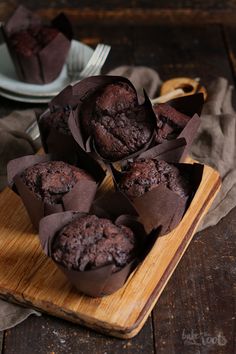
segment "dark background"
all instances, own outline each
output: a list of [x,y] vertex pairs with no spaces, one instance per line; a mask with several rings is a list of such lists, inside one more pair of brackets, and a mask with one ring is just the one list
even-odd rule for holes
[[[4,354],[51,353],[113,353],[148,353],[181,354],[212,353],[227,354],[236,352],[235,331],[236,250],[235,246],[236,228],[236,208],[216,226],[197,234],[194,238],[140,334],[130,340],[122,340],[110,338],[65,321],[44,315],[40,318],[32,317],[16,327],[0,334],[0,345]],[[75,38],[95,47],[99,41],[112,45],[112,51],[104,67],[104,72],[123,64],[150,66],[158,71],[163,80],[178,76],[200,77],[205,84],[217,76],[224,76],[233,84],[235,80],[236,64],[236,0],[202,0],[116,1],[84,1],[70,0],[50,1],[46,0],[36,1],[4,1],[0,0],[0,20],[5,21],[19,2],[32,8],[46,20],[63,11],[71,17],[75,30]],[[35,106],[14,102],[0,97],[0,116],[14,109],[21,109]],[[226,339],[225,345],[209,344],[204,343],[205,338],[214,338],[220,335]],[[193,333],[198,337],[195,344],[186,343],[183,335]]]

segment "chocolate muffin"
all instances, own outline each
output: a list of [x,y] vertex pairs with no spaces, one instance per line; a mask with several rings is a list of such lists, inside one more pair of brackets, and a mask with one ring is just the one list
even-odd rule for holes
[[180,196],[184,198],[188,196],[190,192],[190,183],[189,179],[187,175],[183,175],[179,169],[174,165],[166,162],[162,160],[159,161],[154,159],[140,159],[130,162],[127,166],[124,174],[119,183],[119,187],[130,199],[142,196],[145,193],[161,185],[163,185]]
[[133,259],[136,245],[133,231],[126,226],[113,224],[109,219],[99,218],[94,215],[85,215],[76,218],[71,222],[62,228],[62,230],[56,235],[52,245],[52,258],[66,268],[81,271],[89,270],[104,266],[111,264],[113,265],[113,273],[126,265]]
[[49,43],[54,39],[59,32],[57,29],[51,27],[36,25],[38,26],[33,26],[26,29],[12,34],[10,38],[11,43],[16,52],[27,57],[33,55],[37,53],[41,50]]
[[126,83],[118,82],[119,83],[107,85],[88,101],[95,101],[94,105],[90,106],[85,101],[81,111],[81,121],[84,133],[90,135],[94,138],[94,142],[97,150],[102,157],[111,161],[115,161],[123,158],[143,148],[151,138],[153,130],[153,124],[148,114],[144,105],[139,105],[136,93],[134,89]]
[[53,81],[59,76],[61,72],[71,45],[72,33],[71,25],[66,16],[62,13],[52,19],[51,24],[44,24],[39,16],[33,11],[31,11],[22,5],[19,5],[12,14],[8,20],[4,25],[2,29],[6,43],[18,76],[21,81],[34,84],[46,84]]
[[44,202],[50,204],[56,204],[61,203],[63,196],[67,193],[72,190],[76,183],[80,181],[85,179],[89,180],[93,180],[93,178],[83,170],[68,164],[62,161],[49,161],[36,164],[26,169],[21,175],[21,177],[26,186],[40,199]]
[[167,104],[158,104],[153,106],[153,109],[155,113],[157,121],[157,129],[155,137],[155,141],[159,144],[166,140],[170,140],[176,138],[187,124],[191,118],[188,116],[178,111],[174,108]]
[[51,111],[49,115],[43,116],[40,120],[39,124],[42,125],[43,130],[45,127],[48,131],[51,128],[53,128],[59,132],[66,135],[71,135],[71,132],[68,125],[68,119],[71,111],[71,107],[70,106],[66,106],[62,108],[55,108]]

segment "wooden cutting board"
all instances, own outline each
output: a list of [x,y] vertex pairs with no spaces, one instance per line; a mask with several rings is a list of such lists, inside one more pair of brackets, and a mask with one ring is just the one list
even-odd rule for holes
[[[34,232],[20,198],[7,188],[0,195],[0,296],[10,301],[33,307],[39,310],[94,329],[107,334],[123,338],[130,338],[136,335],[141,329],[169,279],[189,244],[200,221],[206,213],[219,189],[221,182],[218,172],[205,165],[202,182],[191,204],[179,226],[169,234],[158,238],[151,251],[140,266],[131,274],[124,287],[117,292],[107,297],[94,299],[82,295],[73,288],[51,260],[46,257],[42,251],[37,236]],[[102,189],[109,188],[111,181],[107,180]]]

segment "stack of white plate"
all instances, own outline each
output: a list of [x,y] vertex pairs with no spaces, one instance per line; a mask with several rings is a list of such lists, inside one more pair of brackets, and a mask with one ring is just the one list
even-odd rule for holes
[[[67,70],[67,65],[65,64],[58,78],[49,84],[41,85],[30,84],[19,81],[12,61],[7,49],[6,44],[0,44],[0,95],[9,99],[22,102],[35,103],[47,103],[55,96],[65,87],[70,84],[71,80],[68,75]],[[78,41],[72,40],[71,47],[68,55],[67,62],[72,57],[73,51],[78,50],[79,55],[78,60],[81,66],[81,70],[85,67],[88,61],[93,53],[93,49],[86,45]]]

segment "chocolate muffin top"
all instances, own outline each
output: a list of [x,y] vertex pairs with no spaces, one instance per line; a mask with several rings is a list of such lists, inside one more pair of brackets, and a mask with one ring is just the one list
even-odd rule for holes
[[126,265],[133,259],[135,250],[135,237],[132,230],[125,226],[113,224],[110,220],[98,217],[94,215],[87,215],[75,218],[72,222],[63,227],[61,231],[56,235],[52,245],[52,258],[59,263],[68,269],[72,269],[82,271],[88,270],[111,264],[113,265],[113,272]]
[[24,170],[21,176],[22,179],[25,184],[38,198],[43,200],[43,202],[50,204],[56,204],[61,202],[64,195],[70,191],[71,191],[75,184],[79,181],[87,179],[89,180],[93,180],[93,178],[83,170],[68,164],[62,161],[49,161],[36,164]]
[[99,153],[105,158],[112,160],[118,160],[135,152],[143,147],[150,139],[152,134],[151,125],[147,120],[147,117],[142,106],[138,106],[130,110],[116,114],[115,118],[107,115],[101,117],[96,121],[92,121],[94,139]]
[[12,34],[10,38],[11,43],[15,50],[20,54],[26,56],[30,56],[37,53],[53,40],[59,32],[57,29],[51,27],[38,25],[36,26],[32,26],[27,29],[23,30]]
[[104,87],[97,96],[96,103],[96,111],[103,115],[107,115],[112,116],[116,115],[117,113],[125,111],[126,109],[130,109],[138,105],[137,97],[135,92],[132,87],[131,87],[126,83],[120,82],[116,84],[110,84]]
[[133,88],[126,83],[118,82],[119,83],[107,85],[101,90],[90,100],[95,102],[92,107],[85,102],[81,110],[81,120],[85,134],[93,136],[97,151],[105,158],[109,160],[114,161],[121,159],[141,149],[151,138],[153,129],[153,125],[144,105],[139,105],[136,93]]
[[65,106],[67,107],[60,108],[56,108],[49,113],[51,114],[43,116],[40,120],[39,124],[48,129],[53,128],[57,130],[59,132],[66,135],[71,135],[71,132],[68,125],[68,121],[71,110],[71,106]]
[[178,111],[174,108],[167,104],[158,104],[153,106],[153,109],[156,116],[157,122],[157,129],[155,139],[157,144],[158,143],[159,144],[166,140],[170,140],[176,138],[180,133],[189,121],[191,118],[188,116]]
[[139,159],[128,164],[125,170],[125,172],[119,184],[120,189],[129,197],[132,199],[133,198],[139,197],[145,193],[159,186],[160,185],[164,185],[172,191],[176,193],[181,197],[187,197],[190,191],[190,184],[188,176],[181,174],[180,170],[177,167],[162,160],[159,161],[154,159]]

